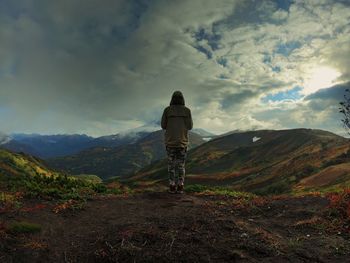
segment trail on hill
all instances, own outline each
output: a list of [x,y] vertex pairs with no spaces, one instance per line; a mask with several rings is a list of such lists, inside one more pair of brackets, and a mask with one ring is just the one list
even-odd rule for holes
[[[0,247],[0,262],[7,262],[349,262],[350,244],[349,234],[333,232],[322,227],[322,211],[328,204],[327,198],[317,197],[284,198],[250,208],[233,206],[231,197],[197,195],[191,194],[175,195],[164,192],[147,192],[129,196],[90,200],[82,210],[66,210],[56,214],[48,207],[29,212],[20,212],[9,214],[0,214],[0,219],[6,222],[15,221],[26,221],[42,225],[42,232],[7,237]],[[38,201],[27,201],[26,206],[33,207]]]

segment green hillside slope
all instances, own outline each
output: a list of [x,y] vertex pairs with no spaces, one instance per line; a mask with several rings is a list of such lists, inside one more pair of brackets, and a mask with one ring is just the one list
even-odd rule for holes
[[35,176],[39,175],[48,176],[56,176],[59,174],[49,169],[38,159],[32,156],[21,153],[14,153],[4,149],[0,149],[0,175],[7,176],[24,176],[22,175]]
[[86,176],[83,178],[73,177],[66,174],[61,174],[46,167],[41,160],[26,154],[20,153],[14,153],[0,148],[0,191],[4,196],[8,195],[7,193],[15,192],[22,196],[37,197],[48,199],[84,199],[99,192],[106,192],[106,187],[98,181],[90,176]]

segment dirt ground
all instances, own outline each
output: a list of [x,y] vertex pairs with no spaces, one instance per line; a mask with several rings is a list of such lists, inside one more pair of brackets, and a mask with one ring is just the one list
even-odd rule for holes
[[[190,194],[176,195],[165,192],[147,192],[124,197],[102,198],[88,201],[82,209],[74,210],[67,209],[54,213],[52,204],[33,200],[24,201],[24,209],[9,213],[0,213],[0,223],[7,225],[14,221],[25,221],[41,225],[41,231],[36,233],[17,234],[4,232],[0,236],[0,262],[209,262],[350,262],[350,237],[348,233],[333,229],[325,217],[325,210],[328,204],[327,199],[315,196],[283,198],[248,206],[237,205],[237,201],[234,197],[208,196]],[[38,202],[46,206],[38,206]]]

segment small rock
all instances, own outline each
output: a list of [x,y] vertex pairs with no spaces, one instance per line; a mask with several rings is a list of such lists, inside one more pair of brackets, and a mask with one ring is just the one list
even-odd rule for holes
[[241,237],[248,237],[248,234],[247,233],[243,233],[242,232]]

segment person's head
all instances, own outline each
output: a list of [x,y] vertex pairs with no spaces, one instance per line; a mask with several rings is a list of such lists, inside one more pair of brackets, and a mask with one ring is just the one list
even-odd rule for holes
[[172,96],[171,100],[170,105],[185,105],[185,101],[182,93],[180,92],[182,91],[175,91]]

